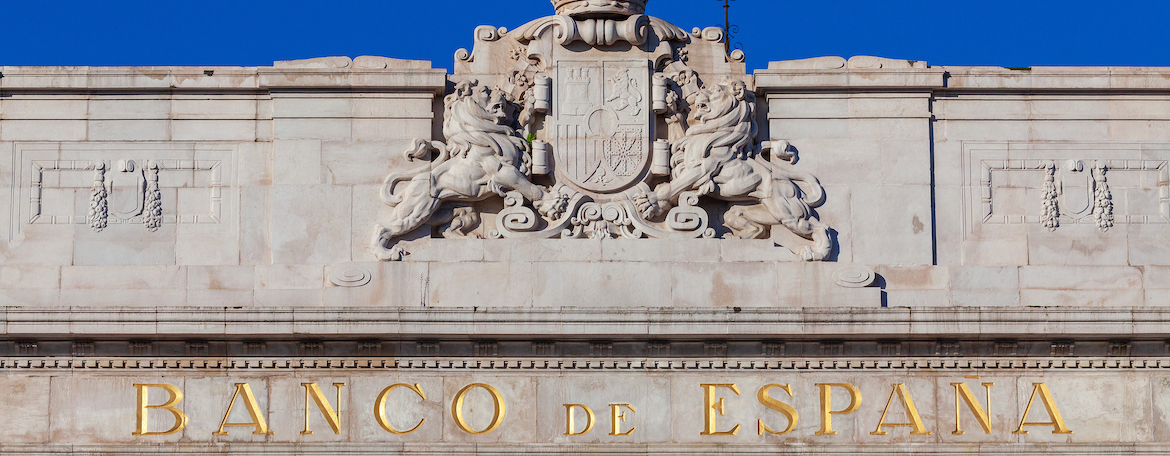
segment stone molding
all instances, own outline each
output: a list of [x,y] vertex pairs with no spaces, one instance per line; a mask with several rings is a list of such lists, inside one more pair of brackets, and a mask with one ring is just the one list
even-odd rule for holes
[[950,338],[973,336],[983,338],[1028,334],[1059,334],[1063,337],[1093,336],[1162,338],[1170,321],[1170,308],[964,308],[817,308],[795,309],[748,308],[707,309],[685,308],[639,308],[609,309],[565,308],[531,309],[507,308],[479,311],[472,308],[410,309],[331,308],[327,309],[293,308],[44,308],[10,307],[0,309],[1,335],[8,337],[52,337],[113,334],[130,335],[258,335],[316,334],[337,337],[377,334],[386,337],[403,337],[411,335],[449,336],[520,335],[543,336],[628,336],[653,337],[719,335],[733,334],[740,337],[783,334],[787,337],[833,336],[867,337],[896,335],[900,337],[944,336]]
[[0,368],[12,371],[31,370],[109,370],[126,371],[145,370],[154,373],[164,370],[236,370],[263,371],[289,369],[304,370],[368,370],[409,369],[413,370],[568,371],[577,372],[593,370],[654,371],[740,371],[810,371],[843,370],[847,371],[968,369],[993,370],[1045,369],[1050,370],[1170,370],[1170,357],[1088,358],[1047,358],[991,357],[875,359],[869,358],[835,359],[801,359],[769,360],[745,358],[739,359],[693,359],[611,358],[607,359],[521,358],[472,359],[464,358],[318,357],[245,358],[171,357],[91,357],[57,358],[9,357],[0,359]]

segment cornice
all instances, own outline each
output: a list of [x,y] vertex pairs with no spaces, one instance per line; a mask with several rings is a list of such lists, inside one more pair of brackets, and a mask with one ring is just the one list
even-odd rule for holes
[[1159,338],[1170,335],[1170,308],[1066,308],[1060,307],[1004,308],[947,307],[933,308],[735,308],[713,309],[685,308],[364,308],[277,307],[269,308],[173,308],[85,307],[67,308],[11,307],[0,308],[0,336],[7,338],[101,336],[250,336],[312,334],[321,337],[341,336],[352,337],[375,335],[388,338],[423,336],[438,337],[545,336],[568,337],[704,337],[715,336],[753,337],[782,335],[791,339],[830,337],[922,337],[989,338],[1037,335],[1071,337],[1091,336],[1110,337]]
[[559,372],[614,371],[668,372],[689,371],[763,371],[808,372],[832,370],[842,371],[997,370],[1160,370],[1170,369],[1170,357],[1071,358],[977,357],[953,358],[812,358],[790,359],[727,358],[721,359],[643,358],[453,358],[321,357],[242,357],[222,358],[200,357],[86,357],[49,358],[41,357],[0,357],[0,370],[9,372],[20,371],[150,371],[238,371],[257,372],[291,370],[368,371],[397,370],[477,371],[555,371]]

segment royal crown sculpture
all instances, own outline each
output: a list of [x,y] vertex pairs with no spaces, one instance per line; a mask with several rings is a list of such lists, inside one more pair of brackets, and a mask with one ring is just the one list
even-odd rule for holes
[[739,50],[726,53],[721,28],[695,29],[689,33],[663,20],[642,15],[647,2],[612,0],[553,0],[558,15],[537,19],[513,31],[483,25],[477,29],[474,52],[457,51],[453,92],[444,98],[443,141],[416,139],[405,154],[418,168],[389,174],[379,196],[390,208],[375,229],[371,250],[382,260],[401,260],[407,251],[397,244],[410,233],[429,226],[435,236],[533,239],[593,237],[664,238],[766,237],[781,229],[797,236],[772,236],[805,261],[824,260],[833,248],[828,229],[813,213],[826,196],[816,177],[796,169],[796,149],[783,140],[760,141],[756,99]]

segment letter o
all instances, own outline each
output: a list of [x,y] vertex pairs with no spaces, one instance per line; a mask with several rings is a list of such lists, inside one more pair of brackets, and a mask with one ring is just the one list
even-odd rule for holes
[[[452,404],[452,416],[457,426],[465,432],[475,435],[480,435],[487,434],[497,429],[500,425],[506,412],[506,408],[504,400],[499,391],[490,385],[482,383],[475,383],[467,386],[460,390],[456,395]],[[492,397],[494,405],[494,415],[488,427],[481,431],[476,431],[470,428],[463,416],[463,403],[468,392],[472,389],[477,387],[485,389]]]

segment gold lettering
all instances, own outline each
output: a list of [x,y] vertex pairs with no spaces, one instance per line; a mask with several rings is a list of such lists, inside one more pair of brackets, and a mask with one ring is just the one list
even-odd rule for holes
[[[820,399],[821,407],[820,411],[821,421],[821,428],[814,434],[819,435],[835,435],[838,433],[832,429],[832,415],[837,414],[850,414],[856,411],[860,406],[862,399],[861,395],[858,389],[853,385],[845,383],[819,383],[814,385],[819,386],[820,392]],[[845,388],[850,396],[850,405],[841,411],[832,411],[832,403],[831,388],[838,387]]]
[[[595,425],[595,416],[593,412],[588,406],[581,404],[563,404],[566,409],[566,433],[563,435],[584,435],[589,433]],[[574,408],[579,408],[585,411],[587,419],[585,429],[580,432],[576,432],[574,412]]]
[[637,413],[636,409],[630,404],[620,403],[618,404],[609,404],[612,415],[612,432],[608,435],[615,436],[627,436],[632,434],[636,429],[636,427],[631,427],[627,432],[620,432],[621,423],[626,421],[626,414],[620,411],[620,408],[624,407],[629,409],[631,413]]
[[[188,416],[176,407],[183,400],[183,393],[179,388],[168,384],[133,384],[137,391],[137,419],[136,430],[132,435],[140,436],[155,435],[168,435],[177,433],[185,428],[188,423]],[[169,411],[175,418],[175,425],[167,431],[159,432],[148,432],[148,410],[153,408]],[[148,388],[162,388],[169,394],[169,398],[163,405],[148,405]]]
[[955,430],[951,433],[958,436],[966,433],[961,429],[960,408],[960,398],[966,402],[967,406],[987,434],[991,434],[990,411],[990,388],[994,383],[987,382],[981,384],[985,387],[986,395],[987,410],[985,411],[974,396],[971,390],[964,382],[950,383],[955,389],[956,393],[955,402]]
[[406,435],[417,431],[425,421],[425,418],[420,419],[419,423],[411,429],[406,431],[399,431],[393,428],[388,422],[385,413],[385,409],[388,396],[390,392],[397,388],[402,387],[408,388],[417,394],[423,400],[427,400],[419,384],[410,385],[410,384],[399,383],[390,386],[381,391],[376,400],[375,405],[375,417],[382,428],[387,431],[397,435]]
[[[1024,426],[1054,426],[1053,434],[1071,434],[1074,432],[1067,428],[1058,409],[1046,383],[1040,383],[1033,383],[1034,388],[1028,403],[1024,411],[1018,429],[1012,434],[1028,434],[1028,431],[1024,430]],[[1050,422],[1027,422],[1027,416],[1038,393],[1051,420]]]
[[345,386],[345,383],[332,383],[336,390],[338,409],[336,414],[331,406],[316,383],[300,383],[305,389],[305,412],[304,429],[300,434],[307,435],[312,435],[313,431],[309,429],[310,414],[309,407],[310,398],[316,403],[318,409],[323,415],[335,434],[340,435],[340,419],[339,415],[341,404],[341,387]]
[[[257,402],[248,383],[235,383],[236,389],[230,401],[220,426],[217,431],[213,432],[213,435],[224,435],[229,434],[223,429],[226,427],[254,427],[256,430],[252,433],[255,435],[262,435],[273,434],[274,432],[268,429],[266,422],[261,412]],[[237,397],[243,397],[245,405],[251,417],[252,421],[248,423],[227,423],[229,417]]]
[[[726,414],[726,406],[724,398],[719,398],[716,402],[716,388],[726,388],[730,389],[737,395],[741,394],[736,384],[702,384],[700,385],[704,390],[705,404],[704,408],[705,424],[701,435],[736,435],[741,425],[737,424],[729,431],[717,431],[716,421],[718,416],[722,416]],[[718,411],[718,415],[713,414]]]
[[769,384],[760,389],[757,395],[759,402],[768,408],[779,412],[786,416],[788,420],[788,424],[787,428],[779,432],[773,430],[763,423],[762,419],[758,420],[758,435],[762,435],[766,432],[770,434],[782,435],[790,432],[795,428],[798,421],[799,414],[793,407],[787,404],[773,398],[769,395],[769,391],[774,388],[781,388],[793,398],[793,395],[790,384],[781,385],[779,384]]
[[[931,435],[930,431],[926,430],[906,387],[904,383],[897,383],[893,385],[891,394],[889,399],[877,426],[870,434],[873,435],[885,435],[888,433],[882,430],[883,427],[912,427],[911,435]],[[897,396],[902,404],[910,423],[884,423],[895,396]]]
[[[460,390],[456,395],[452,405],[452,414],[458,427],[469,434],[478,435],[490,433],[499,427],[506,412],[506,408],[504,400],[502,396],[497,389],[489,385],[481,383],[476,383],[467,386]],[[492,397],[494,404],[494,414],[492,419],[488,426],[483,430],[479,431],[472,430],[465,420],[463,414],[463,404],[467,394],[470,390],[477,387],[488,391]]]

